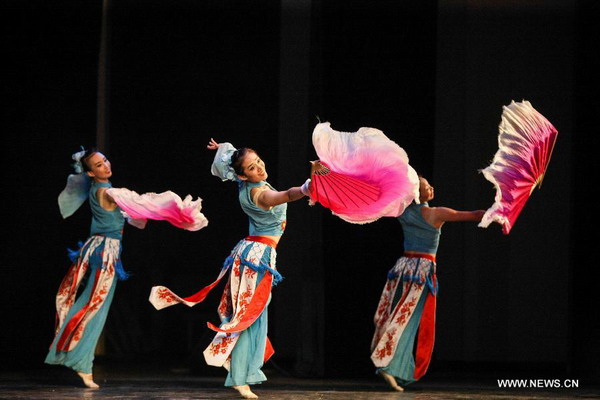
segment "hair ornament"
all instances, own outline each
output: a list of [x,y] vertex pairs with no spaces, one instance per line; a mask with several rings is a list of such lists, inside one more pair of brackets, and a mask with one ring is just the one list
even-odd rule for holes
[[72,155],[72,159],[76,162],[71,165],[75,169],[75,173],[80,174],[84,172],[84,169],[82,164],[81,159],[85,154],[86,152],[85,148],[81,145],[81,150],[77,152]]

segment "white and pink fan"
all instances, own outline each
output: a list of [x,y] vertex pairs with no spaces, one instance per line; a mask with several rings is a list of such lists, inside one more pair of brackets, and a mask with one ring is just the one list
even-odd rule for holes
[[328,122],[317,124],[314,130],[312,139],[319,161],[312,162],[310,199],[311,205],[317,202],[331,210],[333,214],[350,223],[363,224],[372,222],[384,216],[399,216],[409,204],[418,199],[419,191],[419,180],[417,174],[409,164],[406,152],[397,144],[391,140],[380,130],[373,128],[361,128],[356,132],[341,132],[333,130]]
[[186,196],[183,200],[176,194],[170,191],[159,193],[147,193],[140,195],[134,191],[124,188],[108,188],[107,192],[125,213],[127,217],[140,222],[129,222],[134,225],[141,224],[137,227],[144,228],[146,219],[157,220],[164,220],[176,227],[190,231],[197,231],[208,225],[208,221],[201,212],[201,198],[193,200],[191,195]]
[[492,164],[481,171],[487,180],[493,183],[496,188],[495,202],[485,213],[479,225],[481,227],[488,227],[491,222],[496,222],[500,224],[505,235],[509,234],[516,220],[530,196],[534,188],[540,188],[556,141],[558,132],[550,122],[541,114],[534,109],[528,101],[516,102],[512,101],[510,105],[504,106],[500,124],[498,142],[499,148],[495,155]]

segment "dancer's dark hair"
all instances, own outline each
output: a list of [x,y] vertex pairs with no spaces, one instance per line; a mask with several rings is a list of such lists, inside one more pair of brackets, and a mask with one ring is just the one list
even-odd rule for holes
[[88,172],[91,171],[91,168],[87,162],[92,155],[98,152],[99,151],[95,148],[91,148],[91,149],[86,150],[84,154],[81,158],[80,161],[84,172]]
[[255,150],[245,147],[241,147],[243,148],[238,149],[232,154],[231,159],[230,165],[234,170],[237,175],[245,175],[242,166],[243,160],[246,155],[250,152],[257,154]]

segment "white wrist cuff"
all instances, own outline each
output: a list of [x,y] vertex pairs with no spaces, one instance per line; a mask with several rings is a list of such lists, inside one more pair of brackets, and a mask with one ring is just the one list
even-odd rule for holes
[[311,180],[309,177],[301,187],[301,191],[305,196],[309,196],[310,192],[310,186]]

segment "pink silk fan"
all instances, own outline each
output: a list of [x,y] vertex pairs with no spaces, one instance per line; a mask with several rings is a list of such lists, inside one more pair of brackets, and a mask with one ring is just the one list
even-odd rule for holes
[[418,198],[418,189],[419,181],[416,173],[408,163],[408,158],[404,150],[380,131],[373,128],[361,128],[356,132],[339,132],[332,129],[328,122],[318,124],[313,131],[313,144],[320,161],[312,161],[311,176],[310,204],[319,203],[347,222],[359,224],[370,223],[384,216],[399,216],[408,205]]
[[353,177],[334,172],[330,170],[326,163],[318,161],[312,161],[311,174],[312,184],[311,197],[317,199],[324,207],[337,210],[348,209],[352,207],[357,208],[370,205],[378,200],[381,194],[380,190],[377,186],[369,184]]
[[512,101],[510,105],[504,106],[500,124],[498,141],[499,147],[491,165],[481,171],[486,179],[494,184],[496,188],[495,203],[486,211],[479,226],[486,227],[492,222],[500,223],[504,235],[508,235],[535,187],[540,188],[556,141],[558,132],[550,122],[541,114],[534,109],[528,101],[516,103]]

